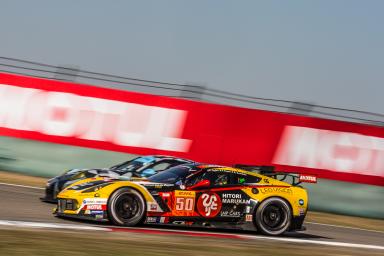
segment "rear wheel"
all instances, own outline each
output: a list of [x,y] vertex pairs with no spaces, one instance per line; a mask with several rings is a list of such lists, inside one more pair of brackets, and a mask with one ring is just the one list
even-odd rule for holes
[[291,224],[292,212],[290,207],[287,202],[280,198],[273,197],[267,199],[263,201],[257,209],[255,215],[255,223],[257,227],[260,232],[266,235],[279,235],[287,231]]
[[137,191],[131,188],[123,188],[116,190],[112,195],[109,200],[108,207],[108,211],[109,217],[112,222],[117,225],[126,226],[135,226],[142,223],[144,219],[146,209],[145,205],[145,201],[141,194]]

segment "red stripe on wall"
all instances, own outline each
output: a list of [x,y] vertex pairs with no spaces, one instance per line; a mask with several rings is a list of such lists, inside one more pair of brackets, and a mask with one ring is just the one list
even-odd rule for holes
[[63,144],[139,154],[165,154],[188,158],[201,162],[226,165],[240,164],[257,165],[275,165],[279,171],[288,171],[298,173],[315,174],[320,178],[324,178],[384,186],[384,128],[375,126],[258,110],[192,101],[79,84],[0,73],[0,135]]

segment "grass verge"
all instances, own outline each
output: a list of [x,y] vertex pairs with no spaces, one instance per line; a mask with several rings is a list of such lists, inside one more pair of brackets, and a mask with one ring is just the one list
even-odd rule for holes
[[328,213],[318,212],[308,212],[306,219],[307,222],[312,222],[325,224],[345,226],[349,227],[365,229],[380,231],[384,232],[384,220],[364,218],[362,217],[348,216]]
[[46,183],[47,179],[45,178],[37,177],[33,176],[29,176],[17,173],[10,172],[0,171],[0,182],[16,184],[32,186],[40,187],[44,187]]
[[[76,256],[89,255],[96,256],[101,255],[139,255],[143,256],[150,255],[182,255],[186,256],[199,255],[222,255],[220,256],[233,255],[307,255],[310,250],[311,256],[336,255],[367,255],[368,250],[353,249],[340,247],[309,245],[303,244],[299,245],[282,242],[258,241],[222,239],[189,237],[185,236],[165,237],[142,234],[125,233],[113,232],[109,233],[101,232],[70,232],[43,230],[14,230],[0,229],[0,254],[12,256],[21,255],[37,255],[41,256],[62,255],[68,254]],[[369,250],[369,255],[381,255],[379,251]]]

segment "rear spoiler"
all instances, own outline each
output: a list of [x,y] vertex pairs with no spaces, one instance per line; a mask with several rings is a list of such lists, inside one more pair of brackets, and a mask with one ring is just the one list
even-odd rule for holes
[[[234,167],[237,168],[257,173],[266,176],[276,179],[281,181],[288,182],[294,186],[297,186],[303,182],[310,183],[317,183],[317,176],[313,175],[283,172],[276,172],[274,166],[255,166],[239,164],[235,164]],[[292,182],[289,182],[289,178],[290,180]]]

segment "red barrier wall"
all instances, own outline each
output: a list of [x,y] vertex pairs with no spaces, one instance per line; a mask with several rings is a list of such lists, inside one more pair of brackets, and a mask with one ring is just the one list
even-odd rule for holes
[[0,73],[0,135],[110,150],[141,154],[166,154],[189,158],[197,161],[228,165],[236,164],[275,165],[279,170],[315,174],[324,178],[363,183],[384,186],[384,128],[366,125],[250,109],[171,98],[152,95],[42,79]]

